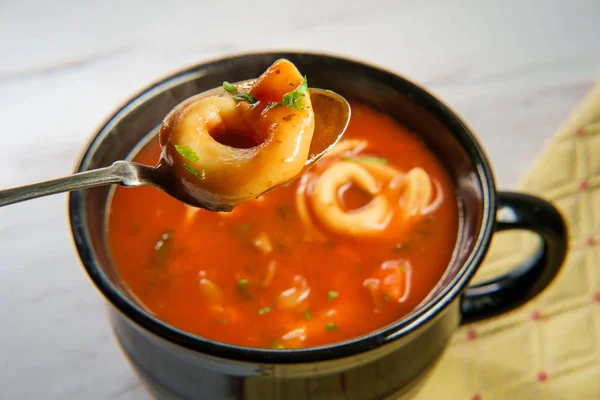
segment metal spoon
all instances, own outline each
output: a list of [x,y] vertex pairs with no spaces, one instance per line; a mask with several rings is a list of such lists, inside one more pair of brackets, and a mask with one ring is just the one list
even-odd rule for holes
[[[0,190],[0,207],[31,199],[54,194],[113,184],[119,184],[126,187],[155,186],[170,195],[192,206],[201,207],[205,203],[200,199],[195,199],[180,195],[172,177],[167,177],[157,168],[126,161],[116,161],[111,166],[79,173],[65,177],[4,190]],[[350,106],[344,98],[333,92],[328,90],[309,88],[315,119],[315,128],[310,148],[309,155],[301,174],[312,166],[329,150],[337,143],[345,131],[350,119]]]

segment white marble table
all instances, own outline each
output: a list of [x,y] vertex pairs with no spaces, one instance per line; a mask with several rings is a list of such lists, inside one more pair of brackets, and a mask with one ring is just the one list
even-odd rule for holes
[[[304,0],[300,2],[247,1],[236,7],[233,0],[157,1],[26,1],[0,1],[0,187],[8,187],[67,174],[73,169],[79,152],[94,129],[119,103],[141,87],[176,68],[226,53],[257,49],[284,48],[331,51],[371,61],[397,71],[428,85],[467,118],[480,136],[494,163],[500,187],[511,187],[545,141],[600,75],[600,1],[508,1]],[[0,209],[0,399],[148,399],[114,343],[104,313],[104,300],[83,272],[73,247],[67,221],[64,194]]]

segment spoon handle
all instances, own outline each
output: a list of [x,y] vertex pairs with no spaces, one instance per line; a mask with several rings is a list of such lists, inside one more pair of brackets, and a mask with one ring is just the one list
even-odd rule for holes
[[133,171],[137,171],[142,168],[149,169],[151,168],[128,162],[118,161],[108,167],[77,173],[73,175],[28,185],[2,190],[0,190],[0,207],[16,203],[27,200],[54,194],[112,184],[120,184],[132,187],[147,184],[140,181],[137,176]]

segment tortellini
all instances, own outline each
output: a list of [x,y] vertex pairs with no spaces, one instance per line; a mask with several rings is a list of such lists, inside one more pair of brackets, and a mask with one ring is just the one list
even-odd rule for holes
[[[338,234],[353,236],[367,236],[374,235],[386,229],[392,224],[406,225],[411,221],[419,218],[434,209],[441,201],[434,196],[442,196],[427,172],[418,166],[406,172],[402,172],[383,162],[378,162],[376,157],[361,157],[360,153],[369,146],[365,140],[342,140],[325,158],[315,171],[304,176],[297,193],[296,204],[298,213],[306,226],[314,230],[313,215],[317,225]],[[351,183],[370,195],[370,200],[360,208],[349,210],[344,208],[339,199],[340,188]]]
[[169,166],[180,183],[180,191],[186,196],[204,200],[203,207],[215,211],[229,211],[237,204],[251,199],[296,177],[302,170],[307,160],[314,131],[314,115],[305,79],[291,62],[283,59],[276,62],[255,81],[235,86],[226,82],[222,91],[209,96],[202,94],[188,99],[170,113],[164,120],[160,133],[163,163]]
[[[389,219],[391,205],[388,199],[381,194],[381,190],[375,178],[363,167],[357,163],[346,161],[340,161],[333,164],[322,173],[315,183],[310,200],[313,210],[319,221],[333,231],[337,233],[356,235],[375,233],[383,229]],[[338,202],[338,189],[349,181],[353,181],[373,197],[369,203],[357,211],[349,212],[343,209]]]

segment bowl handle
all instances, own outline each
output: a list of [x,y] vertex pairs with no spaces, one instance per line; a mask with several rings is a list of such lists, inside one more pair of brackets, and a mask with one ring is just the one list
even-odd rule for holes
[[470,286],[466,290],[462,298],[461,308],[462,314],[461,324],[473,322],[501,314],[516,308],[533,298],[551,283],[560,270],[568,250],[568,238],[565,222],[559,211],[550,203],[538,197],[514,192],[499,192],[499,205],[496,217],[496,232],[515,229],[528,230],[538,234],[542,239],[540,248],[526,261],[512,271],[491,280]]

